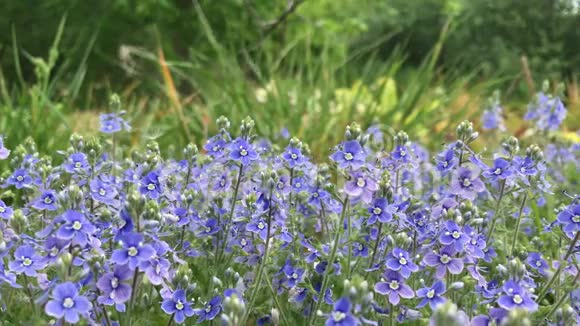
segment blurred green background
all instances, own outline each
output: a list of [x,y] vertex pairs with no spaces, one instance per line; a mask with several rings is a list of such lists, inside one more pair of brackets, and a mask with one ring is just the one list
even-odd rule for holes
[[[0,130],[9,146],[15,146],[29,136],[34,138],[45,152],[64,147],[71,132],[94,134],[98,129],[98,114],[107,110],[107,100],[112,93],[120,94],[135,131],[125,141],[135,145],[152,138],[157,139],[166,150],[192,142],[200,144],[215,130],[214,120],[220,115],[226,115],[235,125],[247,115],[253,116],[262,135],[281,141],[280,131],[285,128],[302,139],[321,155],[341,139],[344,126],[354,120],[366,125],[379,122],[386,131],[405,129],[414,137],[436,144],[452,133],[458,120],[467,118],[478,119],[486,99],[496,88],[502,91],[507,118],[514,119],[524,114],[525,106],[544,79],[567,83],[568,131],[578,129],[578,78],[580,63],[580,13],[578,1],[571,0],[160,0],[3,0],[0,17]],[[512,132],[520,133],[525,124],[509,123]]]

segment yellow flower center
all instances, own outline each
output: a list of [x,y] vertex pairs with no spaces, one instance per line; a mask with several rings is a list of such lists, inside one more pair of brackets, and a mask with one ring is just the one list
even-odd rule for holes
[[133,246],[128,249],[128,255],[132,257],[136,256],[138,253],[138,249],[135,247]]
[[78,221],[75,221],[72,226],[73,229],[77,231],[81,229],[82,228],[82,224]]
[[342,312],[338,311],[334,311],[332,314],[332,317],[335,322],[340,322],[346,318],[346,314]]
[[111,286],[114,290],[115,289],[118,287],[119,283],[119,281],[117,277],[113,277],[111,280]]
[[27,267],[31,265],[32,264],[32,260],[30,258],[26,257],[22,257],[21,260],[22,258],[22,265]]
[[69,309],[73,307],[74,305],[74,300],[72,298],[68,297],[63,300],[63,307]]

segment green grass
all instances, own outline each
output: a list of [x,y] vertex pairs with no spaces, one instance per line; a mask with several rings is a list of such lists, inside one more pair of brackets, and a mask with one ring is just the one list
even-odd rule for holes
[[[387,60],[379,59],[377,53],[381,44],[390,40],[393,35],[384,35],[368,46],[350,51],[340,51],[333,38],[324,39],[325,35],[314,29],[305,29],[291,36],[282,49],[271,49],[266,42],[260,47],[237,48],[219,42],[201,7],[197,4],[194,9],[211,50],[197,51],[192,46],[187,60],[168,57],[162,45],[166,36],[156,32],[156,49],[133,48],[131,59],[149,72],[138,76],[123,89],[114,89],[109,83],[86,80],[86,73],[97,32],[92,37],[79,64],[60,56],[60,40],[67,31],[65,18],[63,18],[46,58],[31,57],[25,50],[16,50],[13,54],[19,82],[8,85],[0,68],[0,129],[5,134],[7,145],[13,148],[29,137],[37,143],[41,153],[48,154],[65,147],[70,134],[94,135],[98,133],[98,115],[109,110],[105,104],[112,93],[121,93],[123,106],[133,127],[132,135],[127,141],[139,146],[151,139],[157,140],[166,154],[191,142],[201,145],[216,130],[215,121],[221,115],[228,117],[234,126],[244,118],[249,115],[255,120],[258,133],[283,147],[288,142],[279,135],[283,128],[310,145],[313,155],[318,158],[326,156],[330,148],[342,139],[342,130],[353,120],[365,127],[378,124],[386,132],[392,134],[403,129],[413,137],[429,144],[439,145],[454,130],[454,126],[463,119],[478,119],[482,97],[491,94],[498,81],[506,82],[510,77],[494,80],[478,81],[476,72],[468,73],[438,64],[442,47],[449,33],[450,20],[440,32],[438,41],[419,66],[411,67],[407,64],[405,54],[395,49]],[[25,64],[33,67],[37,79],[31,84],[26,82],[20,71]],[[19,49],[17,35],[12,32],[13,49]],[[518,103],[520,111],[524,104]]]

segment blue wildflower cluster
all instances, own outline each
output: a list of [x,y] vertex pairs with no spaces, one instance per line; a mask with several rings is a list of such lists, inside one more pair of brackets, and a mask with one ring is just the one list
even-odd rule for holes
[[[42,157],[30,141],[10,151],[0,142],[0,159],[9,159],[11,170],[2,172],[0,180],[0,300],[3,320],[16,324],[81,323],[95,325],[164,324],[221,323],[225,325],[379,325],[411,322],[438,325],[521,325],[513,322],[558,325],[580,324],[579,264],[580,210],[577,183],[580,156],[578,144],[551,143],[520,148],[522,140],[508,136],[495,150],[475,151],[480,136],[469,121],[459,124],[455,138],[433,155],[402,131],[391,137],[375,126],[365,131],[354,123],[347,128],[344,141],[334,148],[328,163],[313,163],[307,145],[292,137],[284,149],[256,137],[253,120],[245,119],[236,133],[225,118],[218,119],[219,133],[208,140],[200,153],[194,144],[184,148],[182,158],[164,157],[155,141],[127,156],[114,134],[131,129],[119,113],[102,115],[102,138],[71,137],[71,145],[56,158]],[[561,123],[560,118],[543,118],[564,107],[558,99],[546,99],[536,111],[539,127],[551,129]],[[497,118],[487,118],[486,129],[501,129]]]

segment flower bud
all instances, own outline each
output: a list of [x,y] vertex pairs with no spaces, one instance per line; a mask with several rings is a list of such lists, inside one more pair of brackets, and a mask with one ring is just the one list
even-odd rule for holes
[[473,123],[469,121],[465,120],[459,124],[456,130],[457,135],[458,139],[468,143],[472,136],[474,132],[473,129]]
[[462,282],[456,282],[452,283],[449,287],[449,290],[458,290],[463,289],[464,285],[464,283]]
[[396,135],[395,134],[394,141],[397,146],[401,146],[405,145],[409,141],[409,137],[407,133],[403,131],[399,131]]
[[220,130],[222,130],[227,131],[230,127],[230,121],[225,116],[221,116],[216,120],[216,124]]
[[345,135],[346,140],[354,140],[358,139],[362,132],[362,130],[359,124],[357,123],[351,123],[351,124],[347,126],[347,129]]
[[506,316],[503,320],[501,325],[504,326],[531,326],[532,324],[529,318],[529,314],[525,310],[521,309],[514,309],[509,312],[508,316]]
[[469,319],[465,313],[465,312],[458,310],[457,306],[453,303],[451,301],[447,301],[446,303],[439,305],[435,311],[434,311],[430,321],[430,325],[437,326],[458,326],[469,325]]
[[276,308],[272,308],[271,311],[271,318],[273,325],[277,326],[278,324],[279,326],[280,318],[279,312]]
[[184,150],[183,149],[184,156],[188,161],[192,161],[198,153],[199,152],[198,147],[194,144],[190,144],[192,143],[188,144]]
[[511,156],[515,155],[519,150],[519,142],[517,138],[512,136],[508,138],[501,144],[504,150]]

